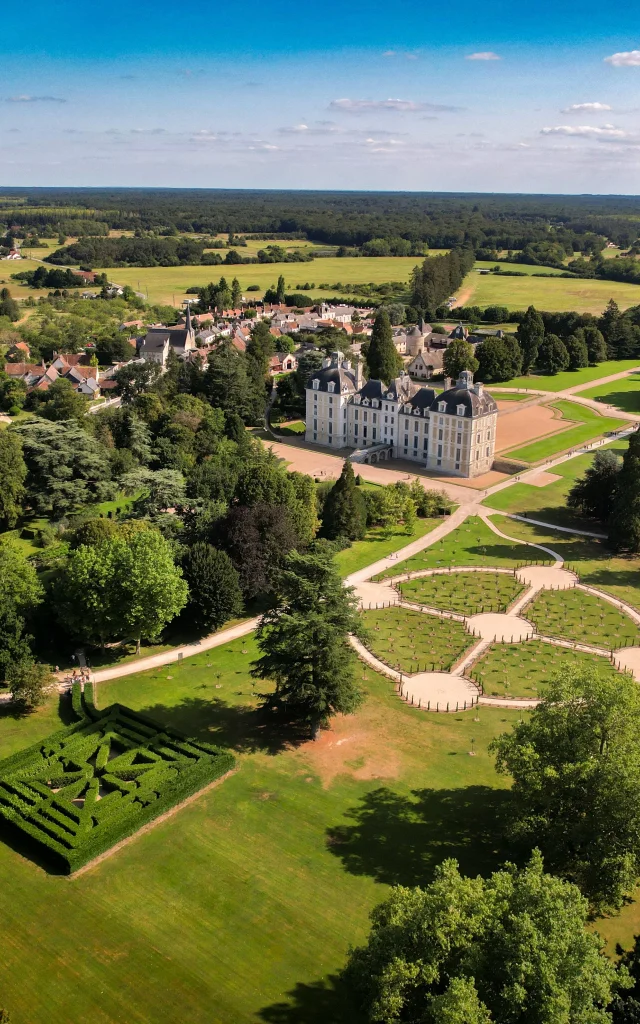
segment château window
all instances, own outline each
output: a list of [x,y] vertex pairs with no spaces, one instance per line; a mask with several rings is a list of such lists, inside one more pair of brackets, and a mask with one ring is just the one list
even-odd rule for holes
[[465,412],[465,408],[464,405],[458,405],[457,410],[457,415],[460,416],[464,416]]
[[335,390],[335,383],[331,381],[328,385],[328,392],[332,394]]
[[319,389],[319,385],[320,383],[319,379],[314,379],[313,382],[313,389],[317,391]]
[[438,408],[440,412],[445,412],[446,410],[446,404],[445,402],[441,402],[438,404]]

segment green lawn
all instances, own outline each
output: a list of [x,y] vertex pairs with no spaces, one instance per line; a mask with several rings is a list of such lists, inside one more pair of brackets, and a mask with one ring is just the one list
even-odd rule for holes
[[551,560],[537,549],[509,541],[497,536],[479,517],[469,517],[466,521],[431,547],[392,567],[380,574],[374,579],[382,579],[422,569],[449,566],[458,566],[493,565],[497,567],[513,568],[526,562],[547,563]]
[[462,623],[403,608],[393,606],[387,609],[364,611],[363,616],[368,635],[367,646],[384,663],[403,672],[410,673],[427,670],[447,671],[474,642],[472,637],[466,632]]
[[[554,276],[562,273],[563,271],[550,268],[543,268],[529,264],[517,263],[500,264],[496,261],[478,260],[474,265],[474,271],[481,269],[491,269],[496,266],[502,267],[500,273],[511,271],[525,274],[529,276],[533,274],[543,272]],[[508,275],[503,279],[508,280]],[[497,277],[500,275],[490,275]]]
[[[495,386],[501,388],[512,387],[557,392],[619,373],[637,368],[640,364],[640,359],[636,359],[605,361],[596,366],[592,366],[573,371],[567,371],[552,375],[534,374],[527,376],[514,378]],[[586,397],[592,397],[590,392],[579,392]],[[618,385],[613,381],[612,387]]]
[[370,527],[364,540],[352,543],[350,547],[336,554],[334,559],[341,575],[345,577],[399,550],[409,544],[414,540],[426,535],[442,522],[441,518],[429,519],[423,519],[417,518],[413,532],[409,535],[402,529],[396,529],[390,532],[380,527]]
[[640,557],[626,557],[614,556],[604,542],[555,531],[545,527],[537,527],[531,524],[515,520],[508,520],[497,514],[492,518],[497,527],[515,538],[547,545],[565,559],[568,566],[579,574],[580,582],[605,591],[640,610]]
[[[331,982],[351,944],[364,940],[369,910],[385,896],[388,883],[421,884],[431,877],[434,865],[447,856],[458,857],[465,872],[494,870],[505,857],[497,816],[507,780],[497,776],[487,749],[489,741],[517,720],[517,712],[481,708],[479,716],[426,714],[399,701],[390,682],[358,667],[368,698],[358,715],[336,722],[340,745],[325,733],[314,743],[284,747],[273,726],[256,715],[251,692],[265,687],[246,674],[253,649],[249,638],[161,670],[100,685],[100,706],[119,700],[185,732],[234,746],[241,764],[238,773],[75,880],[49,875],[7,845],[0,844],[3,897],[0,908],[3,954],[2,1004],[10,1011],[13,1024],[122,1024],[257,1024],[261,1021],[356,1024],[358,1016],[344,1007]],[[22,722],[0,717],[0,756],[49,734],[57,714],[53,705]],[[472,736],[477,757],[467,757]]]
[[615,649],[640,643],[640,629],[630,617],[605,600],[576,588],[565,591],[541,591],[521,614],[534,624],[538,633],[551,637],[581,642],[592,646]]
[[[532,304],[538,309],[550,311],[575,311],[601,314],[610,299],[614,298],[622,309],[640,303],[640,285],[636,285],[591,279],[573,279],[556,276],[544,277],[535,277],[530,273],[524,277],[509,277],[497,274],[481,275],[472,269],[458,290],[457,295],[464,297],[464,304],[484,306],[496,304],[507,307],[510,311],[523,310]],[[539,267],[533,269],[538,273],[553,274],[552,269]]]
[[572,421],[576,424],[561,432],[516,449],[512,449],[502,453],[512,458],[531,463],[536,463],[557,455],[564,451],[587,443],[611,431],[623,429],[627,424],[622,420],[604,417],[590,408],[570,401],[557,401],[551,407],[561,413],[563,419]]
[[467,674],[481,686],[485,695],[513,698],[535,698],[543,695],[548,682],[554,673],[564,670],[568,665],[575,667],[595,667],[603,674],[618,675],[617,671],[606,658],[579,651],[571,651],[534,639],[523,643],[511,644],[498,643],[490,646]]
[[[566,496],[578,478],[582,477],[593,460],[593,454],[583,454],[553,468],[553,474],[559,476],[559,480],[540,487],[525,483],[515,483],[487,498],[482,504],[494,509],[515,514],[525,514],[542,521],[565,527],[592,530],[599,533],[602,529],[601,524],[585,519],[566,506]],[[622,454],[628,445],[627,439],[613,443],[610,447]]]
[[276,424],[272,423],[271,426],[274,433],[285,436],[299,436],[304,434],[306,429],[306,425],[304,421],[300,420],[287,422],[286,424]]
[[496,391],[495,394],[491,392],[493,397],[498,401],[505,402],[520,402],[528,400],[531,396],[524,394],[509,392]]
[[625,412],[633,414],[640,414],[640,375],[634,374],[629,377],[603,384],[581,392],[581,396],[611,405]]
[[484,612],[505,612],[525,588],[512,574],[498,573],[459,572],[418,578],[400,583],[400,591],[404,600],[444,610],[449,610],[465,616],[469,616]]

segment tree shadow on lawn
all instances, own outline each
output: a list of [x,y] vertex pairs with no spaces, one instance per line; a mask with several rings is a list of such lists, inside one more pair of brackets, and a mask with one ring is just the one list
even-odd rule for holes
[[505,813],[510,797],[509,791],[471,785],[467,788],[438,790],[428,789],[414,790],[408,798],[383,786],[366,794],[358,805],[345,813],[352,823],[333,826],[327,830],[327,842],[330,852],[341,859],[346,870],[355,875],[366,875],[383,884],[413,886],[426,884],[431,881],[435,867],[446,858],[456,858],[464,875],[486,875],[503,863],[507,854],[505,835]]
[[[481,544],[466,549],[471,556],[483,558],[490,563],[495,561],[513,563],[524,561],[549,562],[551,558],[535,548],[529,546],[524,542],[519,542],[518,550],[511,545],[501,544]],[[458,552],[455,559],[460,565],[464,565],[464,552]],[[503,532],[509,532],[506,525]],[[437,551],[437,548],[431,550]]]
[[263,752],[274,755],[308,741],[312,737],[308,724],[292,721],[267,708],[238,704],[231,704],[219,698],[187,697],[174,706],[159,704],[140,709],[140,713],[178,730],[183,733],[241,753]]
[[362,1024],[364,1019],[353,1005],[346,987],[339,976],[331,975],[324,979],[309,983],[297,983],[294,989],[287,993],[290,1001],[276,1003],[262,1009],[256,1015],[267,1024]]

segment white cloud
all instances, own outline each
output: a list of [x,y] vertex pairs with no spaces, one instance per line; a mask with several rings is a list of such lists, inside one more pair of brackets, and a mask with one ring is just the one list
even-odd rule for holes
[[562,125],[551,127],[545,127],[541,129],[541,134],[548,135],[558,135],[588,137],[615,138],[622,138],[626,136],[626,132],[610,124],[606,124],[600,127],[585,125],[572,126],[570,125]]
[[561,112],[565,113],[584,112],[604,112],[611,111],[612,107],[608,104],[599,102],[587,102],[585,103],[577,103],[563,109]]
[[415,113],[428,111],[451,112],[461,109],[454,106],[390,98],[385,100],[374,101],[359,99],[341,98],[332,101],[329,105],[330,109],[353,114],[364,114],[373,111],[393,111],[407,113]]
[[619,52],[605,58],[604,61],[618,67],[627,66],[640,66],[640,50],[636,49],[631,51]]
[[31,96],[33,95],[17,95],[15,96],[7,97],[7,102],[16,103],[37,103],[41,102],[50,103],[67,103],[66,99],[49,95]]
[[481,51],[470,54],[465,57],[466,60],[481,61],[494,61],[502,59],[499,55],[491,51]]

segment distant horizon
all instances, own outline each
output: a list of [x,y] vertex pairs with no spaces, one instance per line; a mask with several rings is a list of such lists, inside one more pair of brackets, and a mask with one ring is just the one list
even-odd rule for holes
[[640,193],[556,192],[515,191],[511,190],[494,191],[425,189],[353,188],[307,188],[301,187],[257,186],[235,187],[220,185],[213,186],[149,185],[103,185],[83,184],[75,185],[57,184],[35,185],[17,185],[0,183],[0,190],[29,191],[71,190],[76,191],[161,191],[255,193],[263,192],[291,194],[289,193],[370,194],[408,195],[478,197],[500,196],[546,198],[640,199]]

